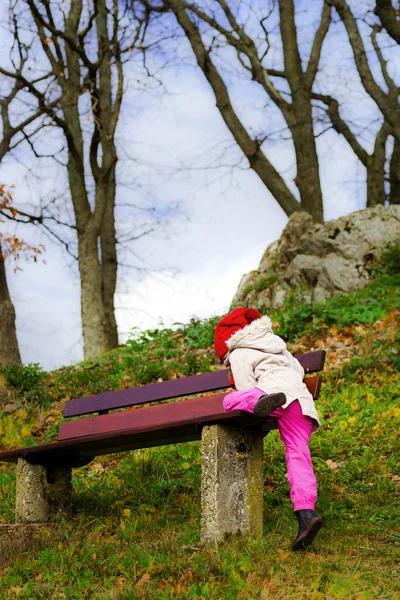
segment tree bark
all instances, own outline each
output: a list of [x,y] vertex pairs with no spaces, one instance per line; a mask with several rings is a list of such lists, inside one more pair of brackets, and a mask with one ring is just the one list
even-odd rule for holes
[[[102,278],[99,254],[98,238],[101,224],[97,225],[89,203],[86,187],[83,139],[77,102],[78,95],[72,76],[65,87],[61,102],[65,120],[68,124],[69,135],[67,136],[68,150],[68,161],[67,166],[70,192],[75,215],[78,241],[78,264],[80,276],[81,306],[81,314],[84,354],[85,359],[95,359],[112,348],[108,343],[106,332],[106,323],[102,292]],[[75,68],[73,57],[70,56],[71,68]],[[77,77],[75,84],[80,84]],[[75,72],[79,78],[79,71]]]
[[379,157],[373,157],[367,166],[367,208],[378,205],[384,205],[386,199],[384,170],[385,162],[385,157],[380,154]]
[[368,157],[366,165],[367,173],[367,207],[378,205],[384,205],[386,199],[385,182],[386,142],[392,130],[391,126],[386,122],[384,122],[375,139],[374,150],[372,154]]
[[5,266],[0,242],[0,366],[5,366],[13,364],[21,364],[21,360],[17,338],[15,320],[15,310],[10,296],[7,282]]
[[[284,58],[285,73],[291,90],[292,102],[290,109],[283,110],[292,135],[296,155],[297,173],[295,182],[300,192],[302,209],[310,213],[316,222],[323,222],[323,202],[319,171],[319,162],[316,147],[312,113],[311,94],[311,89],[317,70],[310,78],[303,72],[298,44],[295,20],[295,10],[293,0],[280,0],[278,4],[280,16],[280,26]],[[320,48],[317,53],[319,57]],[[311,65],[312,56],[309,64]]]
[[98,236],[96,231],[90,226],[84,232],[79,235],[79,269],[81,281],[81,301],[82,325],[84,344],[85,358],[95,359],[105,352],[110,349],[108,342],[106,331],[106,320],[102,294],[102,281],[101,268],[99,262]]
[[375,13],[381,21],[382,25],[391,37],[400,45],[400,31],[399,12],[393,6],[391,0],[376,0]]
[[[295,181],[300,193],[302,209],[312,215],[314,221],[322,223],[324,219],[323,214],[323,202],[319,169],[319,163],[316,146],[311,110],[311,103],[305,102],[299,102],[296,108],[296,124],[292,125],[291,129],[293,141],[295,147],[296,157],[297,173]],[[304,107],[304,112],[299,114],[299,110],[302,104]]]
[[102,297],[105,314],[105,324],[107,341],[109,348],[116,348],[119,342],[118,337],[118,331],[115,313],[115,304],[114,300],[117,281],[117,271],[118,267],[117,254],[114,208],[114,202],[107,202],[104,218],[103,225],[100,232],[101,252]]
[[394,144],[392,154],[390,161],[389,177],[390,181],[390,187],[389,204],[400,204],[400,143],[395,137]]
[[[117,282],[118,261],[117,256],[117,244],[115,224],[116,178],[116,167],[118,158],[115,142],[115,131],[120,112],[120,106],[122,101],[124,80],[122,62],[117,43],[117,30],[114,29],[113,36],[115,44],[114,53],[109,45],[109,35],[107,23],[107,7],[104,0],[99,0],[96,23],[99,41],[99,53],[104,56],[99,69],[99,83],[98,92],[99,98],[98,113],[93,105],[93,112],[99,123],[99,140],[102,150],[101,176],[98,177],[95,170],[96,187],[104,185],[105,203],[104,214],[100,229],[102,292],[102,296],[105,315],[105,331],[109,347],[114,348],[118,346],[118,330],[116,321],[114,300]],[[115,92],[115,98],[113,102],[113,90],[111,64],[114,55],[117,74],[117,84]]]

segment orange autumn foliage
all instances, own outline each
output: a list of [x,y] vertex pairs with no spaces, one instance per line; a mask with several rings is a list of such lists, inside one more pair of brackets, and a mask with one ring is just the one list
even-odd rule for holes
[[[26,259],[33,259],[36,263],[39,256],[44,251],[44,246],[42,243],[37,247],[33,246],[13,235],[3,234],[0,230],[0,238],[1,254],[4,261],[11,256],[16,261],[23,257]],[[11,218],[15,217],[20,213],[13,204],[13,199],[11,191],[12,188],[4,184],[0,184],[0,223],[3,223],[2,215],[8,214]]]

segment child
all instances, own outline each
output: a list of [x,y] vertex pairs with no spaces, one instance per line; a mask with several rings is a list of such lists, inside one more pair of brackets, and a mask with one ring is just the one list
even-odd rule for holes
[[215,351],[222,362],[230,366],[237,391],[228,394],[223,400],[224,410],[244,410],[262,417],[268,416],[276,420],[281,437],[285,446],[287,474],[291,490],[291,498],[299,525],[298,534],[292,545],[292,550],[301,550],[310,545],[324,522],[314,511],[317,494],[317,486],[308,445],[311,433],[319,428],[319,420],[312,397],[303,381],[304,371],[301,365],[289,352],[284,341],[273,333],[270,319],[266,316],[262,317],[256,309],[237,308],[221,320],[216,327],[214,338]]

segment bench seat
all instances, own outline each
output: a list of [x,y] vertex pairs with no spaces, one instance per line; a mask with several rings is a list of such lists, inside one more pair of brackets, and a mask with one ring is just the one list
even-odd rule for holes
[[[277,427],[273,420],[267,421],[246,412],[237,410],[229,412],[223,412],[222,401],[225,394],[148,407],[142,409],[97,416],[92,418],[64,423],[65,428],[60,427],[63,438],[53,443],[0,452],[0,461],[15,462],[19,458],[23,458],[32,464],[67,466],[82,466],[97,456],[131,450],[190,441],[200,440],[202,427],[209,424],[223,424],[231,426],[257,428],[265,432]],[[82,436],[68,438],[68,429],[74,434],[75,423],[79,424],[84,432]],[[90,428],[98,431],[89,432]]]

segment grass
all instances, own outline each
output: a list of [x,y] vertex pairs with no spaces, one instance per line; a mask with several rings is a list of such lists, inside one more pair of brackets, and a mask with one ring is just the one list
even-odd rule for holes
[[[199,443],[195,442],[97,458],[89,466],[73,471],[74,495],[73,518],[60,520],[43,533],[3,534],[0,541],[0,598],[95,600],[203,600],[309,599],[388,600],[400,599],[400,535],[399,408],[400,387],[399,284],[397,274],[383,278],[365,290],[327,302],[314,332],[304,326],[290,348],[321,347],[339,339],[351,352],[340,357],[341,350],[330,351],[321,396],[317,403],[323,426],[310,442],[319,489],[318,510],[326,523],[312,547],[304,553],[291,553],[290,546],[296,532],[286,476],[283,448],[276,430],[265,438],[264,473],[264,535],[262,539],[232,540],[208,550],[199,545],[201,457]],[[129,343],[97,361],[36,376],[34,367],[28,371],[32,387],[27,390],[23,372],[14,372],[7,388],[10,401],[19,401],[19,409],[10,415],[0,413],[0,425],[4,447],[55,439],[63,403],[70,397],[217,368],[211,345],[215,319],[135,335]],[[14,466],[5,464],[0,465],[0,520],[12,523],[15,498]],[[360,307],[374,305],[374,318],[366,318]],[[330,320],[334,310],[341,311],[341,326]],[[302,305],[286,309],[296,320]],[[281,313],[277,310],[272,319],[277,322]]]

